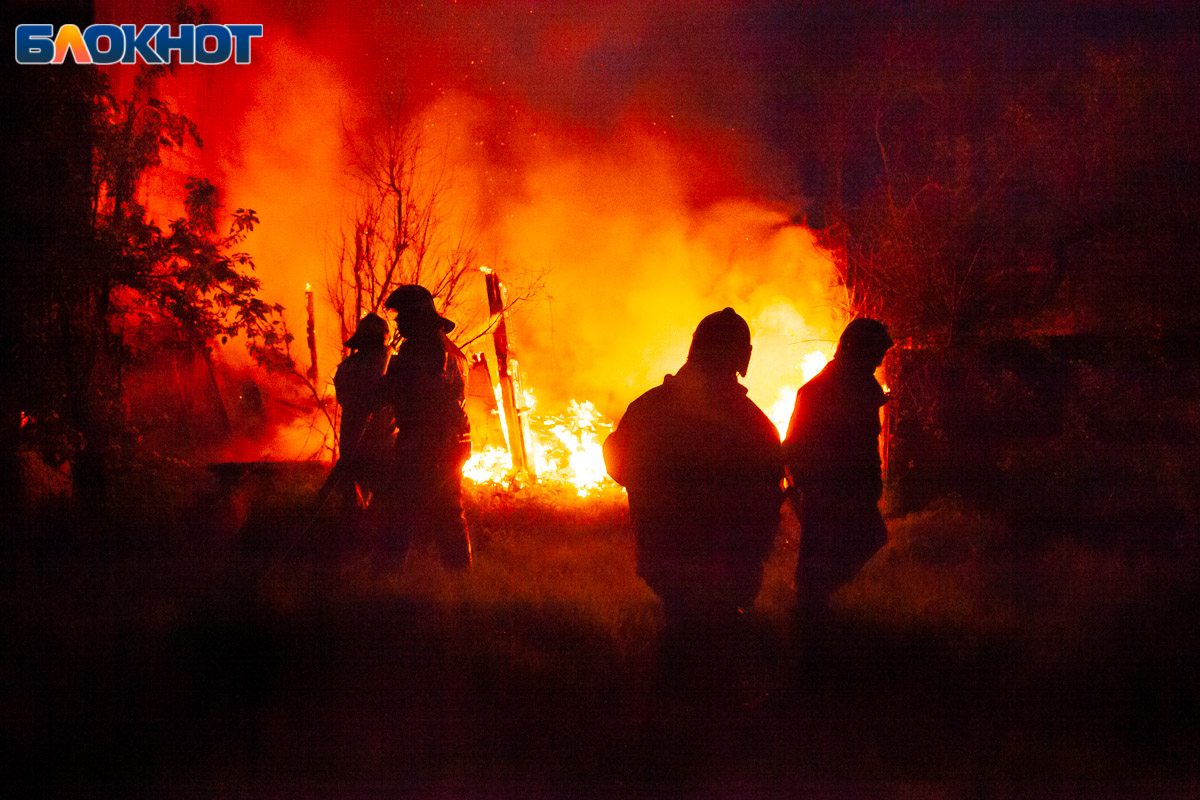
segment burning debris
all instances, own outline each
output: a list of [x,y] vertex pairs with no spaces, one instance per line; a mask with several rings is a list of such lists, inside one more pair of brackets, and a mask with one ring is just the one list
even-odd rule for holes
[[[603,439],[614,425],[598,413],[592,403],[572,400],[563,414],[543,417],[530,415],[528,443],[537,480],[544,483],[560,483],[572,486],[582,498],[607,489],[616,490],[616,486],[606,474],[601,447]],[[499,485],[512,485],[520,482],[520,475],[507,448],[487,447],[472,455],[463,470],[464,477],[476,483],[491,483]],[[532,394],[525,393],[525,411],[532,411],[535,402]]]
[[[532,416],[537,401],[532,391],[522,388],[517,362],[512,357],[505,312],[504,287],[496,273],[487,267],[481,270],[485,277],[489,309],[492,315],[494,355],[497,366],[497,381],[492,385],[485,354],[475,353],[468,379],[468,413],[472,420],[473,434],[473,454],[463,470],[464,477],[476,483],[511,485],[539,480],[569,484],[583,497],[606,487],[616,488],[606,474],[601,448],[602,438],[612,427],[591,402],[570,401],[564,414],[544,417]],[[503,447],[489,433],[496,427],[503,433]]]
[[536,480],[526,445],[524,410],[517,405],[517,391],[514,375],[517,363],[513,360],[510,372],[509,349],[505,311],[504,288],[497,274],[485,266],[482,270],[485,277],[489,311],[492,317],[493,335],[498,382],[497,386],[498,400],[508,452],[511,456],[512,468],[519,474]]

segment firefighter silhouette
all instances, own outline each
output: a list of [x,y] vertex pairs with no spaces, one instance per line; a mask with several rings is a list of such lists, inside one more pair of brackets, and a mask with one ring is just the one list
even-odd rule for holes
[[471,565],[471,546],[461,507],[461,470],[470,454],[469,424],[462,408],[464,388],[460,351],[445,337],[455,324],[437,313],[431,293],[420,285],[402,285],[385,300],[385,308],[394,313],[397,331],[402,340],[381,381],[377,403],[392,420],[396,442],[380,478],[378,500],[371,507],[384,552],[399,564],[413,542],[432,538],[446,567],[461,569]]
[[850,580],[887,541],[887,532],[878,505],[882,495],[882,478],[878,439],[880,432],[879,410],[887,398],[873,375],[893,343],[885,327],[874,319],[854,319],[841,335],[835,356],[820,373],[800,388],[784,442],[785,461],[793,484],[792,501],[801,525],[800,553],[796,573],[797,607],[802,635],[808,635],[825,620],[831,595]]
[[383,318],[371,312],[360,320],[354,333],[344,344],[352,352],[339,364],[333,379],[337,401],[341,408],[339,431],[340,458],[334,469],[334,480],[351,507],[362,507],[373,488],[372,476],[377,473],[380,459],[385,456],[390,442],[390,431],[386,423],[373,416],[382,377],[388,362],[388,324]]
[[748,397],[737,376],[745,376],[752,351],[749,326],[731,307],[705,317],[695,331],[685,365],[631,403],[613,434],[603,443],[607,472],[627,489],[631,521],[634,530],[638,573],[663,602],[662,670],[679,682],[721,680],[721,660],[731,655],[741,637],[745,618],[761,586],[764,563],[772,547],[782,501],[782,453],[777,428]]

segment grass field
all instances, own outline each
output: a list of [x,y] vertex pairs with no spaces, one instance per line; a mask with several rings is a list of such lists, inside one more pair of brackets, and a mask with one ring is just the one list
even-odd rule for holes
[[468,491],[466,506],[476,552],[470,574],[448,574],[428,547],[414,550],[403,565],[384,566],[340,527],[336,506],[311,509],[323,471],[312,465],[260,465],[220,484],[209,471],[181,469],[130,475],[115,499],[115,524],[51,515],[11,528],[3,545],[3,714],[9,778],[25,797],[40,788],[50,795],[239,796],[797,796],[850,797],[1197,796],[1200,729],[1190,710],[1197,696],[1199,574],[1194,553],[1132,553],[1098,549],[1069,536],[1034,543],[994,521],[948,503],[890,523],[891,543],[838,598],[834,642],[818,663],[798,661],[788,643],[797,525],[787,511],[750,625],[754,635],[740,683],[717,697],[664,695],[656,690],[657,600],[636,575],[623,495],[584,500],[545,487],[510,493],[482,487]]

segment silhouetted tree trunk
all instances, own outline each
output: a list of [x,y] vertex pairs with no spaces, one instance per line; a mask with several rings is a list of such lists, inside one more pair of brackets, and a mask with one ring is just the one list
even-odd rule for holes
[[[91,255],[88,231],[93,147],[87,69],[71,64],[42,68],[17,65],[8,58],[3,79],[4,147],[6,186],[3,195],[0,284],[4,308],[0,330],[0,382],[4,387],[0,401],[0,481],[3,485],[3,514],[15,513],[19,506],[22,426],[29,414],[45,408],[66,389],[70,363],[59,331],[63,330],[62,294],[79,279],[86,279]],[[91,502],[103,490],[102,431],[93,430],[92,441],[99,444],[81,451],[80,470],[80,500]],[[38,5],[36,21],[85,26],[94,18],[91,2],[60,2]],[[6,43],[12,47],[16,24],[33,21],[24,5],[6,6],[3,14]],[[73,421],[89,428],[97,428],[80,408]]]

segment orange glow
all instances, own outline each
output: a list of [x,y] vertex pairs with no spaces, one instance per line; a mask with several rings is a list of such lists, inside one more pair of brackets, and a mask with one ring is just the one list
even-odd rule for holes
[[[471,86],[437,84],[437,92],[416,92],[404,110],[425,134],[430,162],[449,171],[445,230],[470,230],[482,271],[462,277],[456,303],[443,312],[459,325],[451,335],[463,348],[484,346],[478,336],[489,317],[481,272],[493,267],[516,287],[526,274],[544,287],[509,313],[508,330],[524,374],[530,454],[540,481],[560,481],[585,494],[607,486],[599,444],[629,403],[684,363],[693,329],[704,315],[730,305],[749,321],[755,349],[745,383],[751,397],[783,432],[798,388],[826,363],[847,316],[833,263],[789,207],[767,201],[742,169],[736,136],[663,118],[634,103],[608,127],[557,117],[518,93],[484,93]],[[335,365],[343,358],[342,335],[322,278],[328,274],[330,244],[346,227],[356,205],[346,136],[366,137],[376,129],[372,81],[340,53],[281,25],[256,46],[254,64],[237,70],[184,71],[163,80],[163,91],[197,122],[207,143],[203,153],[188,155],[177,171],[212,174],[230,205],[254,208],[262,222],[247,241],[266,302],[283,304],[297,360],[305,364],[306,299],[295,290],[303,284],[316,305],[317,360],[324,366],[316,392],[326,397]],[[330,420],[315,411],[309,417],[276,424],[246,457],[323,458],[333,451]],[[511,468],[506,451],[475,453],[463,473],[471,480],[504,482]],[[239,344],[218,348],[218,357],[236,368],[252,368]],[[264,374],[263,389],[283,393],[284,379]],[[302,394],[291,397],[298,405],[312,400]],[[178,181],[162,180],[167,195]]]
[[[781,437],[785,435],[795,403],[797,387],[793,386],[784,386],[778,390],[775,401],[768,407],[764,408],[768,416],[780,432]],[[801,385],[812,379],[829,362],[830,358],[823,350],[814,350],[807,353],[800,361]]]
[[[613,427],[611,422],[600,415],[592,403],[571,400],[564,414],[552,416],[529,415],[530,447],[538,482],[570,485],[582,498],[606,489],[616,489],[617,485],[608,478],[601,449],[603,438]],[[517,480],[508,450],[493,447],[474,454],[464,468],[464,477],[476,483],[511,484]],[[535,408],[533,395],[527,392],[525,396],[526,408],[531,412]]]

